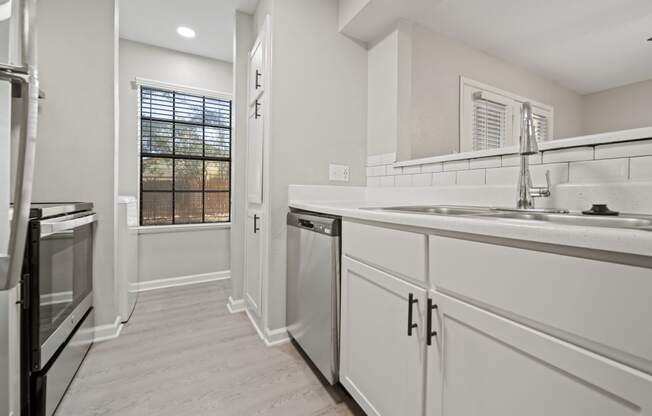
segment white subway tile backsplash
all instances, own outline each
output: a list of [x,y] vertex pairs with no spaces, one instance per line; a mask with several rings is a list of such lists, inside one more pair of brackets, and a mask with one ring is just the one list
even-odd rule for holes
[[590,183],[603,182],[626,181],[629,177],[629,159],[624,158],[622,159],[609,159],[570,163],[570,176],[569,178],[571,183]]
[[457,172],[452,171],[450,172],[443,172],[433,173],[433,185],[456,185]]
[[[556,184],[567,183],[569,182],[569,163],[557,163],[555,164],[549,164],[530,166],[530,170],[533,184],[533,186],[546,186],[546,172],[550,171],[550,177],[552,185]],[[576,163],[582,163],[581,161]]]
[[[552,184],[576,183],[587,184],[595,184],[624,181],[652,181],[652,139],[637,141],[545,151],[529,157],[533,186],[542,186],[546,184],[545,173],[550,170]],[[394,167],[396,153],[367,156],[367,185],[371,187],[392,187],[458,185],[515,185],[518,179],[520,158],[518,154],[434,163],[401,167]]]
[[370,187],[380,187],[381,183],[381,177],[368,177],[367,180],[367,186]]
[[367,167],[367,176],[383,176],[387,174],[386,168],[383,164],[383,166],[377,166]]
[[652,180],[652,156],[646,156],[644,157],[635,157],[630,159],[630,180]]
[[412,185],[415,186],[431,186],[432,184],[432,174],[430,173],[424,173],[420,174],[412,175]]
[[443,169],[443,164],[441,163],[434,163],[430,164],[422,165],[422,170],[420,170],[424,173],[428,173],[441,172]]
[[383,187],[392,187],[396,186],[395,180],[395,176],[384,176],[380,178],[380,186]]
[[469,160],[459,160],[461,161],[456,161],[444,162],[443,165],[443,170],[445,171],[449,171],[468,170],[469,168]]
[[421,173],[421,165],[416,165],[414,166],[406,166],[402,168],[402,174],[405,175],[412,174],[416,174]]
[[402,175],[396,177],[396,186],[402,187],[411,186],[413,185],[412,179],[412,175]]
[[500,155],[495,157],[490,157],[475,159],[470,159],[470,169],[474,169],[495,168],[501,166],[501,159]]
[[542,163],[554,163],[576,161],[594,160],[594,147],[579,147],[577,148],[573,148],[550,151],[543,152]]
[[485,185],[485,169],[477,169],[473,170],[459,171],[457,173],[457,185]]
[[401,175],[405,172],[403,172],[404,168],[402,167],[395,167],[392,165],[386,165],[387,175]]
[[[518,154],[513,154],[511,155],[506,155],[502,156],[502,167],[513,166],[520,166],[520,160],[521,156]],[[529,157],[529,162],[531,165],[536,164],[542,164],[542,153],[537,154],[531,155]]]
[[652,139],[650,140],[645,140],[633,142],[628,142],[597,146],[595,148],[595,159],[618,158],[645,156],[652,155]]
[[487,169],[486,172],[486,185],[516,185],[518,178],[519,171],[519,167],[513,167],[506,167]]

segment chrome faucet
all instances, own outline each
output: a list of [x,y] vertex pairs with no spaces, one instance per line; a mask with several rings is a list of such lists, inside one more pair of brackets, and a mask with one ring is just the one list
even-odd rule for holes
[[547,187],[533,187],[529,166],[529,156],[539,152],[536,137],[534,122],[531,105],[528,101],[522,104],[521,116],[520,152],[520,167],[519,178],[517,186],[518,197],[517,204],[517,209],[534,209],[534,197],[548,197],[552,194],[550,190],[551,186],[549,171],[546,172]]

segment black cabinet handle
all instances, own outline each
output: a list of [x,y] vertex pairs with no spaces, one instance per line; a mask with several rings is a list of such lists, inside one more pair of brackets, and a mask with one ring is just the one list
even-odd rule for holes
[[413,323],[413,305],[417,303],[418,303],[418,299],[416,299],[412,293],[409,293],[408,310],[408,325],[407,332],[408,336],[412,336],[412,330],[418,326],[416,323]]
[[261,105],[258,99],[255,102],[255,111],[254,115],[255,119],[256,119],[260,118],[261,115],[259,111],[260,105]]
[[262,74],[259,70],[256,70],[255,73],[255,88],[256,90],[263,86],[259,83],[259,79],[262,75]]
[[256,233],[261,229],[257,226],[257,222],[260,217],[256,215],[254,215],[253,220],[254,229],[254,233]]
[[432,338],[437,336],[437,332],[432,330],[433,312],[434,310],[438,309],[438,305],[434,304],[432,299],[428,298],[427,305],[428,312],[427,313],[427,345],[430,346],[432,345]]

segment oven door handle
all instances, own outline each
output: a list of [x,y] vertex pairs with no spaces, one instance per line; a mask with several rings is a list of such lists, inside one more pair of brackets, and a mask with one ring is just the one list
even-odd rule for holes
[[72,230],[80,227],[97,222],[97,214],[93,213],[93,214],[83,216],[67,220],[48,220],[40,222],[41,236],[42,237],[56,233]]

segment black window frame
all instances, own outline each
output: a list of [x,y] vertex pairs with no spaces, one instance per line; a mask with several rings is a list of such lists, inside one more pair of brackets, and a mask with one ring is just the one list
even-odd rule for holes
[[[232,178],[233,168],[232,164],[233,132],[233,102],[232,97],[218,96],[186,92],[171,88],[153,87],[140,84],[138,90],[139,104],[138,109],[139,133],[139,226],[155,227],[163,226],[179,226],[203,224],[230,224],[232,217]],[[170,190],[145,190],[143,184],[143,175],[144,171],[143,161],[148,158],[172,159],[172,186]],[[171,193],[172,201],[171,217],[169,223],[145,223],[143,213],[143,197],[145,193]],[[171,139],[172,153],[144,152],[144,121],[150,122],[150,141],[152,122],[169,123],[172,127],[172,135]],[[202,190],[180,190],[176,189],[175,165],[177,160],[189,160],[202,161],[202,171],[201,176]],[[176,154],[176,128],[179,124],[188,126],[202,127],[202,156],[181,154]],[[143,95],[145,91],[154,91],[173,94],[172,120],[153,117],[150,111],[150,116],[145,116],[143,109]],[[201,193],[202,207],[202,220],[194,222],[177,222],[176,215],[176,193]],[[175,107],[177,93],[187,97],[202,98],[202,122],[178,121]],[[206,190],[206,162],[228,162],[229,181],[227,190]],[[228,157],[218,156],[206,156],[206,127],[215,129],[228,130]],[[227,220],[206,221],[206,195],[215,193],[228,194],[228,216]],[[229,115],[228,127],[206,123],[206,99],[228,102]]]

